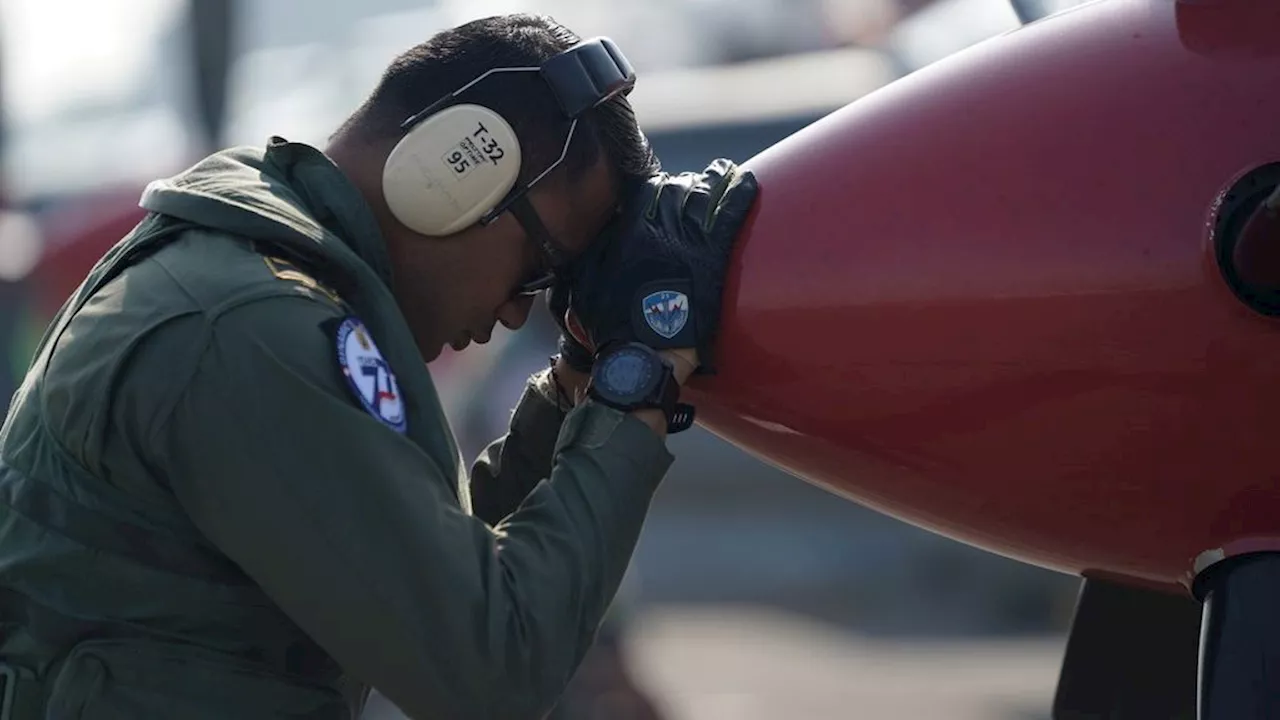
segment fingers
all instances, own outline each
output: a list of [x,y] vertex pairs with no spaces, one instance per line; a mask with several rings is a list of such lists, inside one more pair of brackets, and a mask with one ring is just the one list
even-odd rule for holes
[[710,163],[702,173],[687,173],[684,179],[687,187],[680,209],[681,217],[703,233],[708,233],[716,222],[722,201],[731,187],[737,182],[741,174],[737,165],[728,159],[721,158]]
[[571,368],[582,373],[590,373],[594,360],[592,352],[571,337],[562,334],[558,341],[557,346],[561,361]]
[[709,234],[725,228],[727,233],[736,234],[742,225],[754,204],[759,192],[758,182],[754,174],[749,171],[735,169],[733,175],[727,179],[712,221],[718,228],[708,228]]
[[642,191],[647,195],[647,202],[645,206],[644,217],[648,220],[653,220],[657,215],[663,191],[669,186],[671,177],[668,173],[662,172],[650,178]]
[[722,201],[733,184],[738,180],[739,172],[737,166],[731,166],[724,174],[717,177],[715,182],[710,186],[708,201],[708,206],[703,223],[704,228],[709,231],[714,223]]
[[564,318],[570,304],[571,291],[568,279],[561,279],[545,293],[545,303],[548,311],[560,329],[565,332]]
[[[686,221],[691,221],[698,230],[709,231],[721,203],[729,190],[737,185],[743,173],[733,161],[723,158],[712,161],[702,173],[684,172],[674,175],[663,171],[632,187],[623,188],[623,211],[617,221],[620,226],[636,216],[627,210],[642,204],[643,208],[641,214],[645,220],[652,221],[658,218],[663,202],[678,203],[677,215]],[[678,194],[678,200],[668,197],[673,193]]]
[[709,215],[714,206],[709,202],[710,188],[705,175],[689,173],[686,179],[686,188],[679,212],[679,216],[683,222],[691,224],[698,231],[705,232]]
[[592,352],[595,350],[594,344],[577,315],[571,308],[566,313],[564,317],[566,331],[582,346]]

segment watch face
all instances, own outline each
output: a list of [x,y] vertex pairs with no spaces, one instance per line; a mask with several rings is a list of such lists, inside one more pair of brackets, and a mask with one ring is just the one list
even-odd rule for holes
[[624,348],[606,357],[594,380],[598,392],[615,402],[630,403],[642,400],[654,384],[659,367],[653,356],[640,349],[632,348]]

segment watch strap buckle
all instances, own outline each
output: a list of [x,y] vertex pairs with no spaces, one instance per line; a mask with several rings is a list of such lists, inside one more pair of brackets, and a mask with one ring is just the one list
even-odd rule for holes
[[667,434],[674,434],[690,429],[694,423],[696,414],[696,410],[693,405],[685,403],[677,403],[671,416],[668,422]]

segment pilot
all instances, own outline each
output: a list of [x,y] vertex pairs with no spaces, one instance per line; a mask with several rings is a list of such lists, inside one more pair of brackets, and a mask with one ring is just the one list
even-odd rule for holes
[[[353,718],[373,685],[412,718],[541,718],[551,710],[591,644],[627,567],[653,495],[672,461],[664,437],[689,425],[693,409],[678,403],[679,385],[710,368],[721,286],[732,242],[757,193],[754,177],[726,159],[678,177],[661,172],[625,98],[635,74],[608,39],[582,40],[547,17],[516,15],[482,19],[440,33],[392,61],[372,93],[322,149],[273,137],[266,147],[224,150],[147,189],[140,203],[150,214],[100,261],[53,321],[16,396],[0,438],[0,681],[9,718]],[[467,473],[425,365],[443,350],[486,341],[497,323],[519,329],[544,289],[565,333],[553,365],[528,380],[505,436],[487,447]]]

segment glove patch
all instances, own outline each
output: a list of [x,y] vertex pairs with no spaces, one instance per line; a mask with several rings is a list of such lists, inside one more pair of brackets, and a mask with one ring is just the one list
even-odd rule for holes
[[645,295],[641,301],[641,313],[649,328],[663,338],[672,341],[686,326],[690,316],[690,302],[686,293],[671,289],[664,289]]

